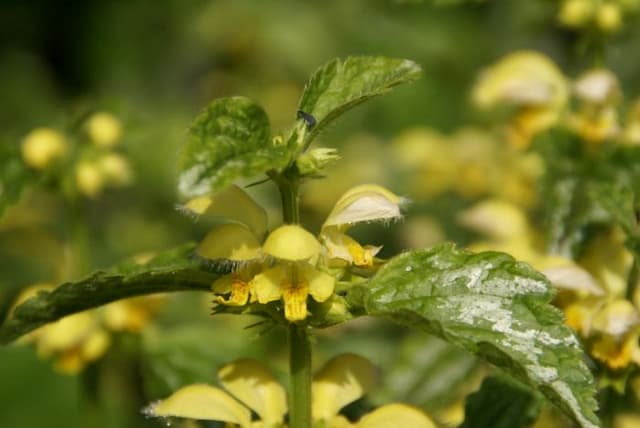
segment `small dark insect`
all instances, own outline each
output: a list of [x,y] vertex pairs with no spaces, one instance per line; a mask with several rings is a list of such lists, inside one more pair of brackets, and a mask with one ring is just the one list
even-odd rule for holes
[[300,119],[304,120],[307,125],[308,129],[309,129],[313,128],[316,124],[316,120],[314,116],[301,110],[297,110],[297,118]]

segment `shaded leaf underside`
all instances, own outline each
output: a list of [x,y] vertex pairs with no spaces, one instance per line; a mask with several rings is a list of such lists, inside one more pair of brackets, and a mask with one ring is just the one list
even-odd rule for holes
[[597,406],[594,398],[596,393],[593,378],[583,360],[583,354],[572,331],[564,325],[561,312],[549,304],[554,292],[545,277],[525,264],[517,262],[507,254],[492,252],[474,254],[445,244],[431,249],[407,252],[389,261],[370,282],[363,302],[369,315],[383,316],[404,324],[435,334],[480,356],[540,391],[584,428],[600,426],[595,413]]

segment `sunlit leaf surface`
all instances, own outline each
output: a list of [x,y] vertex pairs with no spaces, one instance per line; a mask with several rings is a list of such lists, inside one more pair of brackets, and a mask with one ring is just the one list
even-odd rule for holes
[[326,64],[314,73],[307,84],[299,104],[299,110],[312,116],[316,122],[307,138],[311,139],[318,132],[333,120],[347,110],[373,97],[384,94],[397,85],[414,81],[421,75],[421,67],[409,60],[380,57],[350,57],[344,60],[336,59]]

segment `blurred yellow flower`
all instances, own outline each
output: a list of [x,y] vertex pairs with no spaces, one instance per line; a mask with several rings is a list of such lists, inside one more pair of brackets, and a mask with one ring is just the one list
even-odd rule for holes
[[474,102],[480,109],[491,109],[501,106],[514,108],[515,112],[507,128],[508,141],[517,148],[525,148],[529,146],[532,137],[558,123],[567,105],[569,94],[568,86],[565,78],[556,65],[547,57],[539,52],[531,51],[518,51],[506,56],[495,64],[483,71],[473,89],[472,96]]
[[593,18],[595,10],[595,5],[593,0],[566,0],[562,2],[558,16],[559,23],[571,28],[579,28],[584,26]]
[[41,170],[45,169],[64,157],[67,151],[67,143],[64,136],[59,132],[50,128],[37,128],[28,133],[24,138],[21,146],[22,156],[25,163],[32,168]]
[[[222,385],[231,395],[219,388],[202,384],[192,385],[181,388],[166,399],[150,405],[145,411],[146,415],[158,417],[179,417],[206,420],[222,421],[241,427],[265,428],[284,427],[284,417],[287,411],[286,394],[284,389],[260,362],[245,359],[231,363],[223,367],[218,373]],[[341,408],[363,396],[372,385],[375,370],[370,362],[364,358],[351,354],[344,354],[331,359],[314,377],[312,384],[312,419],[316,423],[335,428],[387,428],[393,426],[404,426],[414,428],[435,428],[435,425],[427,415],[418,409],[407,405],[397,403],[385,405],[365,415],[355,423],[338,414]],[[259,419],[252,421],[249,409],[253,410]]]
[[610,33],[619,30],[622,24],[622,11],[619,5],[612,1],[606,1],[599,5],[595,15],[597,27],[605,33]]
[[583,139],[592,144],[598,144],[605,140],[615,138],[621,133],[616,107],[621,97],[619,85],[617,78],[611,71],[603,69],[595,69],[583,73],[576,81],[574,85],[574,92],[580,103],[578,111],[569,117],[569,124]]
[[95,161],[80,161],[76,166],[75,173],[75,180],[78,191],[83,195],[91,198],[95,198],[101,192],[104,187],[104,177],[99,166]]
[[97,147],[110,148],[118,144],[118,143],[122,137],[122,126],[120,122],[116,117],[109,113],[103,112],[99,112],[94,114],[87,120],[86,125],[89,138]]
[[130,165],[127,159],[120,154],[114,153],[109,153],[99,157],[97,160],[97,166],[103,177],[106,184],[117,186],[125,186],[131,183],[132,179],[132,173]]
[[613,370],[625,369],[632,361],[640,366],[640,347],[638,343],[640,336],[640,313],[629,301],[622,299],[617,299],[606,304],[593,318],[592,328],[595,335],[595,339],[591,347],[591,353],[593,357],[603,362]]
[[[107,351],[111,343],[111,332],[120,331],[139,332],[151,319],[158,311],[164,301],[164,296],[156,295],[127,299],[112,303],[101,308],[81,312],[68,316],[39,328],[20,339],[21,343],[34,343],[39,357],[52,359],[56,370],[66,374],[76,374],[83,370],[87,365],[101,358]],[[39,283],[27,288],[19,295],[14,304],[14,308],[34,296],[40,291],[50,291],[55,287],[47,283]]]

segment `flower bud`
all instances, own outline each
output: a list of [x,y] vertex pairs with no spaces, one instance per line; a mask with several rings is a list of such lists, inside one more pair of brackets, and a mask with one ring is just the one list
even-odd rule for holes
[[601,5],[598,9],[596,13],[596,22],[598,26],[602,31],[610,33],[617,31],[621,27],[622,23],[622,19],[620,7],[616,4],[608,2]]
[[126,158],[120,154],[110,153],[99,158],[97,162],[99,168],[103,175],[106,182],[118,186],[124,186],[129,184],[132,179],[132,174],[130,166]]
[[92,142],[99,147],[108,148],[115,146],[121,138],[122,134],[122,129],[120,121],[115,117],[108,113],[101,112],[93,115],[87,120],[87,131]]
[[323,170],[327,166],[340,159],[336,149],[330,148],[317,148],[319,149],[314,149],[300,156],[296,161],[296,165],[299,171],[303,175],[311,175],[316,174]]
[[67,144],[63,135],[58,131],[48,128],[37,128],[29,133],[23,140],[21,148],[24,161],[30,167],[41,170],[45,169],[58,160],[65,156],[67,149]]
[[104,186],[104,176],[101,171],[101,169],[97,163],[90,161],[82,161],[77,166],[75,176],[77,189],[78,189],[80,193],[90,198],[96,197],[100,192]]
[[558,19],[560,23],[568,27],[575,28],[579,28],[583,26],[592,18],[594,11],[594,6],[592,0],[568,0],[563,2],[559,14]]

